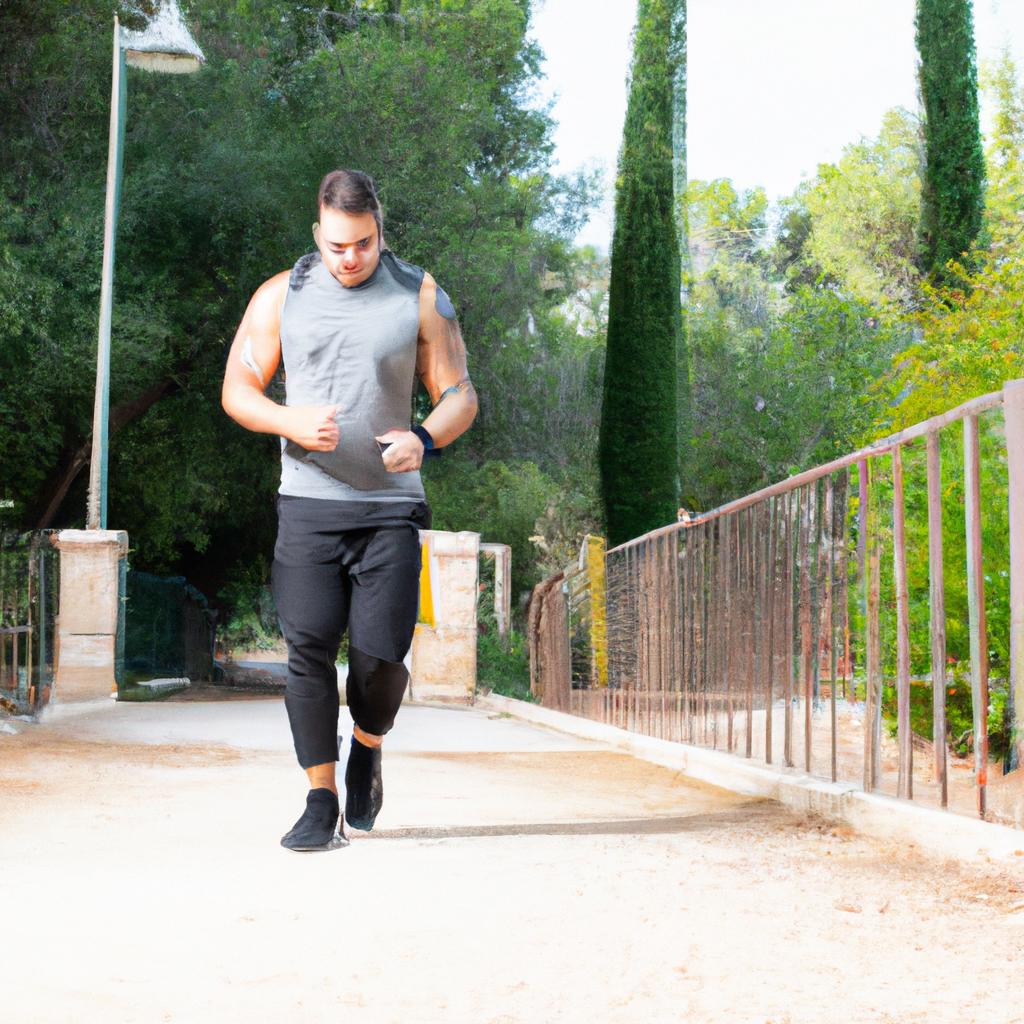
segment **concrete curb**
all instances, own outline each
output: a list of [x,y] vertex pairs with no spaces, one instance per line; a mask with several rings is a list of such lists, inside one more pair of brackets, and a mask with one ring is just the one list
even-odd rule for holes
[[845,822],[863,834],[885,840],[906,842],[934,855],[963,859],[1009,860],[1019,864],[1024,860],[1024,831],[918,805],[879,794],[867,794],[849,784],[827,782],[802,774],[788,774],[747,762],[736,755],[636,734],[626,730],[511,698],[493,694],[477,697],[477,707],[505,713],[532,723],[605,744],[636,757],[680,772],[688,777],[746,795],[769,798],[800,812],[814,813]]

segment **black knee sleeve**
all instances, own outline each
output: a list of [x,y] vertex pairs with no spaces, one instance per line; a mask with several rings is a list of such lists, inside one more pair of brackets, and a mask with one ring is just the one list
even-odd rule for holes
[[346,690],[349,711],[356,725],[365,732],[372,735],[385,735],[392,727],[409,680],[409,674],[403,663],[382,660],[350,646]]

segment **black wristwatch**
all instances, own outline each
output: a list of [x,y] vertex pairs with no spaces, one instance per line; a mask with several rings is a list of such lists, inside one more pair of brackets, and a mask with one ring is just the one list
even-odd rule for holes
[[424,457],[438,456],[442,453],[440,449],[435,448],[434,441],[430,433],[421,425],[415,425],[411,427],[411,431],[419,437],[424,446]]

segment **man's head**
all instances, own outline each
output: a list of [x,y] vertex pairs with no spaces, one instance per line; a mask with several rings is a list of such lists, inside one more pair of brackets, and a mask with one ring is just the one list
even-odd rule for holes
[[322,179],[318,195],[318,224],[314,225],[314,237],[325,266],[343,286],[352,287],[365,281],[376,269],[383,243],[381,210],[372,179],[362,171],[342,169],[330,172]]

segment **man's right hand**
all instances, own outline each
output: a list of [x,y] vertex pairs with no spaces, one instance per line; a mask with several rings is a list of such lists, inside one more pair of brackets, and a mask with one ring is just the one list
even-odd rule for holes
[[338,410],[337,405],[327,406],[286,406],[286,429],[283,435],[308,451],[333,451],[337,446],[339,439],[339,428],[334,418]]

